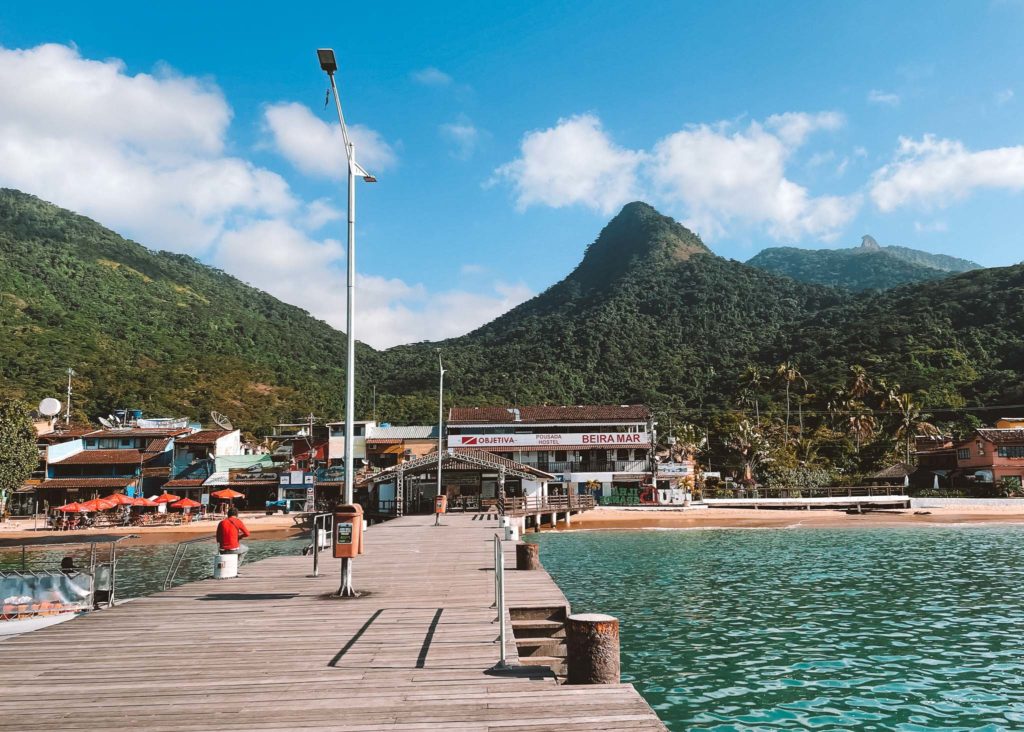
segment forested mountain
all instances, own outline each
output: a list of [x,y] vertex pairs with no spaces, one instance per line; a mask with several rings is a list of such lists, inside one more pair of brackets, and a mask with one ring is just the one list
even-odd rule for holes
[[389,349],[392,378],[382,386],[387,393],[408,393],[431,388],[437,377],[424,350],[441,346],[451,364],[449,379],[452,396],[490,398],[515,396],[519,403],[617,403],[684,404],[723,403],[722,382],[734,380],[738,368],[761,352],[780,347],[794,327],[815,312],[844,303],[849,296],[837,290],[803,284],[713,255],[696,235],[642,202],[628,204],[605,228],[587,250],[581,263],[570,275],[541,294],[472,333],[438,344],[420,344]]
[[[309,315],[186,255],[151,251],[117,235],[94,222],[17,191],[2,189],[0,193],[0,391],[35,401],[42,396],[61,395],[67,367],[75,368],[76,405],[87,415],[105,414],[117,406],[136,406],[152,413],[205,417],[210,409],[218,409],[248,427],[271,424],[279,417],[294,416],[311,409],[322,415],[341,413],[345,336]],[[377,355],[367,347],[360,358],[373,360]]]
[[[631,203],[607,224],[573,272],[544,292],[474,332],[443,342],[360,350],[357,401],[361,416],[370,416],[370,390],[376,387],[378,418],[394,422],[436,420],[436,347],[446,358],[446,403],[649,403],[663,419],[711,421],[754,413],[796,425],[825,429],[823,417],[849,387],[851,368],[874,387],[876,411],[896,385],[924,410],[951,417],[950,406],[1024,402],[1024,265],[976,271],[871,294],[803,283],[714,255],[694,234],[644,203]],[[0,389],[32,400],[59,392],[65,367],[74,366],[79,404],[90,416],[121,406],[136,406],[152,412],[203,417],[210,408],[225,412],[250,430],[312,411],[321,417],[342,415],[344,337],[323,323],[187,256],[149,251],[86,219],[11,190],[0,194]],[[829,429],[837,430],[845,418],[829,416]]]
[[946,255],[935,254],[898,246],[881,246],[870,236],[864,236],[860,246],[850,249],[828,249],[812,250],[789,247],[776,247],[764,249],[748,261],[749,265],[804,282],[840,287],[854,291],[883,290],[905,284],[941,279],[952,274],[980,268],[976,263]]

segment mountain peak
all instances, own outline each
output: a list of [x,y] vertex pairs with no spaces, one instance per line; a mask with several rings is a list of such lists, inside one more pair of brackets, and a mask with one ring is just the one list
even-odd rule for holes
[[862,237],[862,241],[858,249],[860,251],[880,251],[881,247],[875,239],[870,234],[866,234]]

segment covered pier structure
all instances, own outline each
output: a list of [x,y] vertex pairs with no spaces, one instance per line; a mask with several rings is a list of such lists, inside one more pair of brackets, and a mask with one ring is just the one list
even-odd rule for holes
[[[437,452],[394,466],[365,478],[362,482],[368,493],[367,513],[388,517],[432,513],[437,493],[448,497],[448,511],[492,512],[520,518],[521,529],[549,524],[553,527],[561,520],[571,525],[571,515],[594,507],[593,496],[582,496],[562,487],[555,493],[548,487],[557,480],[555,475],[496,454],[479,450],[450,448],[439,457]],[[441,480],[437,481],[439,465]]]

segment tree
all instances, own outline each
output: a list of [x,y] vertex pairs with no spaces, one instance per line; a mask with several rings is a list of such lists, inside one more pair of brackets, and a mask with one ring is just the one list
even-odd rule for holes
[[770,445],[765,435],[747,420],[743,419],[725,441],[728,449],[736,455],[743,470],[743,482],[749,485],[755,482],[754,476],[757,469],[762,463],[769,459]]
[[787,445],[789,441],[789,431],[791,411],[791,404],[790,395],[791,387],[794,383],[801,382],[806,387],[807,383],[796,364],[787,360],[777,366],[774,371],[775,377],[784,383],[785,387],[786,412],[785,431],[785,440]]
[[39,464],[39,454],[36,441],[37,437],[34,427],[29,415],[30,406],[19,400],[7,399],[0,402],[0,516],[6,516],[8,498],[14,491],[22,486]]
[[900,393],[898,384],[895,384],[888,392],[885,403],[886,407],[898,409],[900,419],[894,435],[894,440],[898,448],[905,447],[905,462],[909,464],[911,442],[916,434],[931,436],[939,434],[938,427],[927,421],[928,415],[923,414],[920,407],[913,399],[912,395],[905,393]]

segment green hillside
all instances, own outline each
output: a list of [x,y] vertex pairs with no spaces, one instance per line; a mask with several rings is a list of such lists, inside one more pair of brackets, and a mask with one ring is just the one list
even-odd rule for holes
[[748,261],[749,265],[804,282],[839,287],[853,291],[884,290],[910,283],[937,280],[953,274],[980,268],[980,266],[967,260],[896,246],[880,247],[872,237],[864,236],[861,246],[850,249],[827,249],[811,250],[792,247],[775,247],[764,249]]
[[[0,390],[32,400],[44,395],[60,396],[66,367],[76,370],[77,406],[92,417],[118,406],[136,406],[150,413],[204,417],[211,408],[223,411],[241,424],[254,427],[314,410],[319,414],[340,414],[343,396],[345,337],[304,312],[184,255],[152,251],[124,239],[96,223],[19,192],[2,189],[0,197]],[[368,347],[360,358],[371,360],[376,356]]]
[[471,334],[442,343],[397,347],[387,352],[394,374],[384,391],[403,393],[432,389],[436,376],[425,353],[440,344],[451,363],[450,381],[453,397],[515,396],[519,403],[649,403],[655,405],[725,403],[738,371],[752,358],[782,342],[796,325],[821,309],[838,306],[850,297],[838,290],[807,285],[716,256],[692,232],[643,203],[630,203],[611,221],[588,248],[582,262],[566,279]]
[[[445,354],[447,404],[648,403],[664,422],[695,421],[711,426],[716,450],[722,451],[737,419],[754,414],[802,438],[815,433],[833,465],[849,470],[880,462],[894,444],[880,436],[895,431],[887,395],[896,385],[927,413],[947,421],[962,419],[950,406],[1024,403],[1024,266],[980,270],[873,294],[803,283],[714,255],[693,233],[644,203],[631,203],[606,225],[573,272],[541,294],[470,334],[442,342],[360,351],[359,416],[369,416],[369,389],[376,387],[378,418],[395,423],[436,420],[436,348]],[[344,338],[325,324],[187,256],[152,252],[88,220],[15,191],[0,191],[0,389],[32,400],[59,393],[67,366],[76,368],[78,404],[91,417],[119,406],[139,406],[148,412],[202,417],[215,408],[250,430],[307,413],[337,417],[342,414]],[[875,411],[871,450],[847,433],[849,409]],[[861,368],[873,387],[844,412],[833,412],[839,394],[850,392],[851,367]]]

